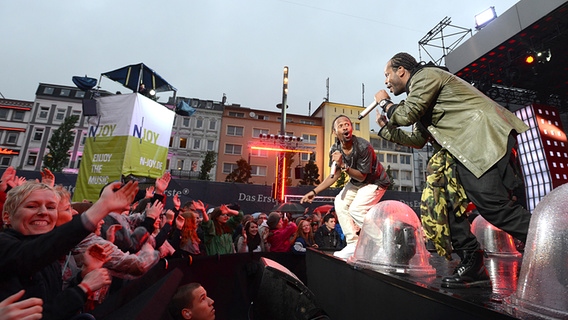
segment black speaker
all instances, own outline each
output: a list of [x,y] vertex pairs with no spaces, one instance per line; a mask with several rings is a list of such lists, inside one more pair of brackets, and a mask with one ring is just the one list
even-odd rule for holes
[[95,99],[83,99],[82,102],[83,115],[86,116],[96,116],[98,115],[97,110],[97,104]]
[[311,291],[289,270],[275,261],[262,257],[260,261],[262,266],[260,273],[260,282],[256,297],[253,300],[253,319],[293,320],[294,319],[303,320],[316,319],[328,319],[323,311],[315,305],[315,297]]

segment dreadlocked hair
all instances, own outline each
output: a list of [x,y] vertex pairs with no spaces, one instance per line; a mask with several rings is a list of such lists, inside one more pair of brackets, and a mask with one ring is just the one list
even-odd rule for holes
[[409,54],[404,52],[402,52],[395,54],[390,60],[392,69],[396,69],[401,66],[407,70],[411,70],[415,68],[418,64],[418,63],[414,57]]

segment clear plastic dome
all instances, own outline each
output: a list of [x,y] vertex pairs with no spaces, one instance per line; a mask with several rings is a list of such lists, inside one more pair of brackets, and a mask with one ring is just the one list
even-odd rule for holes
[[488,255],[515,257],[520,257],[521,255],[516,248],[513,237],[490,223],[479,214],[473,221],[471,225],[471,231],[476,237],[481,246],[482,249],[486,251]]
[[399,201],[389,200],[378,203],[369,210],[365,217],[354,255],[346,261],[352,265],[381,272],[407,274],[415,276],[426,276],[435,275],[436,271],[429,263],[430,254],[426,249],[421,224],[416,213],[407,205]]
[[517,289],[512,295],[505,300],[506,310],[511,314],[522,319],[568,319],[568,184],[564,184],[552,191],[542,199],[533,212],[529,228]]

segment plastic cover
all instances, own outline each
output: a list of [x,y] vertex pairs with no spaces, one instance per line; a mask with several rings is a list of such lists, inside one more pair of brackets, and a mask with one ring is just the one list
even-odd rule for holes
[[428,276],[435,275],[436,271],[429,263],[430,254],[426,249],[421,224],[416,213],[407,205],[399,201],[388,200],[378,203],[369,210],[365,217],[355,252],[347,261],[350,265],[382,272],[407,274],[415,276]]
[[506,310],[513,315],[523,319],[568,319],[568,184],[564,184],[552,191],[542,199],[533,212],[530,224],[516,292],[505,300]]
[[490,223],[480,215],[473,220],[471,227],[471,231],[476,237],[481,246],[481,248],[485,250],[487,254],[492,255],[501,256],[520,257],[521,255],[516,248],[513,237]]

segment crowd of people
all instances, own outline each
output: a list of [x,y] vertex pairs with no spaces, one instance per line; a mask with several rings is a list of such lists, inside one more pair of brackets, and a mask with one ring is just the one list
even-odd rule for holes
[[[294,220],[290,213],[280,212],[244,214],[236,203],[210,207],[196,198],[182,204],[178,195],[172,196],[173,207],[167,207],[165,192],[172,177],[167,172],[150,187],[140,191],[137,182],[115,182],[103,187],[96,202],[72,202],[70,192],[56,183],[54,175],[47,169],[43,169],[41,181],[19,177],[11,166],[2,173],[0,184],[0,204],[2,211],[3,226],[0,239],[0,319],[89,319],[89,312],[106,300],[113,290],[118,290],[127,282],[141,277],[156,265],[160,259],[191,258],[198,256],[256,252],[287,252],[304,255],[308,247],[333,251],[341,250],[346,244],[344,235],[336,223],[337,217],[333,208],[326,212],[305,213]],[[187,304],[171,317],[189,319],[199,319]],[[193,292],[206,292],[197,283],[178,289],[188,295]],[[214,319],[213,300],[201,299],[203,307],[207,309],[209,318]],[[179,297],[173,301],[187,301]]]

